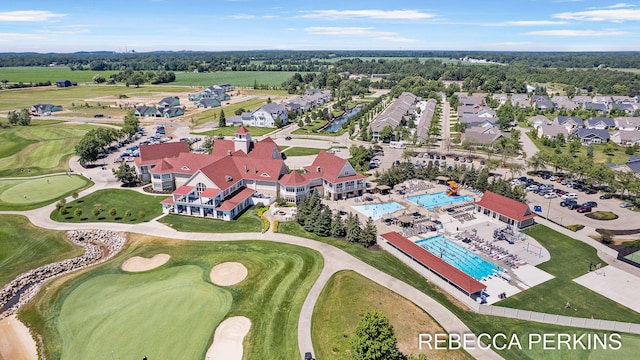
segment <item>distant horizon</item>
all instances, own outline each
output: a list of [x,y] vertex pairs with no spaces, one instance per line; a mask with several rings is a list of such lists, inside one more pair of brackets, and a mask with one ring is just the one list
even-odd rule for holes
[[108,51],[125,54],[129,48],[141,53],[165,51],[256,51],[251,49],[306,51],[435,49],[432,51],[627,52],[640,51],[640,0],[625,2],[610,0],[524,0],[518,1],[496,0],[489,3],[470,1],[416,3],[408,0],[384,1],[346,1],[326,0],[321,3],[286,0],[222,0],[185,6],[165,0],[136,0],[89,3],[77,0],[54,2],[43,0],[24,0],[4,4],[0,12],[0,53],[66,53]]

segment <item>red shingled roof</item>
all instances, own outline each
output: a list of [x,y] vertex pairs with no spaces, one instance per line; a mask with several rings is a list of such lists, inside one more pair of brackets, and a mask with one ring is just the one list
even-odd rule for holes
[[212,188],[208,188],[203,191],[200,194],[201,197],[213,198],[218,195],[221,191],[218,189]]
[[168,204],[174,204],[174,200],[172,196],[170,197],[169,197],[163,200],[161,203]]
[[236,134],[248,134],[250,133],[248,129],[247,130],[244,126],[240,126],[238,130],[237,129]]
[[333,183],[366,178],[362,175],[357,173],[353,175],[345,176],[340,176],[342,171],[347,166],[347,160],[344,159],[324,151],[321,150],[310,166],[306,166],[305,169],[309,172],[309,176],[313,178],[318,178],[320,177]]
[[169,142],[160,144],[144,145],[139,147],[140,156],[135,159],[135,162],[138,166],[151,164],[156,162],[157,160],[165,158],[175,157],[184,152],[189,153],[189,146],[187,142],[182,141],[180,142]]
[[535,217],[535,213],[532,213],[528,205],[513,199],[489,191],[485,191],[481,199],[475,203],[478,205],[517,221],[521,221]]
[[379,235],[414,260],[420,263],[446,279],[460,288],[469,294],[475,293],[479,291],[484,290],[486,286],[465,273],[461,270],[453,266],[396,232],[391,232]]
[[290,172],[292,173],[286,174],[280,179],[279,183],[282,185],[296,186],[297,185],[305,185],[310,183],[310,180],[303,175],[295,171]]
[[193,189],[195,187],[191,186],[188,186],[184,185],[182,186],[181,186],[174,191],[173,194],[178,195],[186,195],[190,193]]
[[[202,168],[201,172],[215,184],[219,188],[224,191],[232,185],[242,179],[242,174],[239,172],[232,156],[226,156]],[[228,180],[229,176],[231,180]]]
[[228,211],[234,208],[243,201],[250,197],[256,192],[253,190],[248,188],[244,188],[230,198],[221,203],[217,210],[221,210]]

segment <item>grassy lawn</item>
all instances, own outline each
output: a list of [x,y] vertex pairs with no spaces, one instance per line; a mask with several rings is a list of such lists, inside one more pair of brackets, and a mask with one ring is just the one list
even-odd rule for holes
[[[252,321],[251,329],[244,341],[244,359],[299,359],[297,336],[298,316],[304,299],[323,266],[320,253],[305,248],[262,241],[221,242],[178,241],[138,235],[130,235],[128,246],[122,253],[105,264],[54,280],[44,287],[38,296],[21,311],[20,318],[31,326],[44,339],[44,351],[47,358],[76,358],[109,359],[112,350],[115,358],[142,358],[145,354],[151,359],[202,359],[211,343],[215,329],[222,319],[233,316],[245,316]],[[209,280],[209,273],[213,266],[227,261],[240,261],[248,268],[248,277],[239,284],[227,287],[214,286]],[[170,262],[157,269],[140,273],[127,273],[120,270],[121,263],[132,256],[150,257],[161,252],[171,255]]]
[[24,67],[4,67],[0,68],[0,78],[8,80],[11,84],[20,82],[27,83],[36,83],[50,81],[55,86],[55,81],[62,79],[66,79],[80,83],[89,82],[93,82],[93,77],[97,74],[101,74],[106,80],[111,75],[119,72],[115,71],[71,70],[68,66],[45,67]]
[[[593,144],[593,159],[594,163],[602,163],[611,162],[617,164],[625,164],[631,155],[624,154],[624,148],[614,143],[610,143],[614,146],[613,156],[603,153],[604,144]],[[539,139],[533,139],[530,133],[528,131],[526,134],[535,144],[539,151],[543,152],[549,155],[555,155],[555,149],[542,145],[542,141]],[[586,156],[588,146],[581,146],[579,150],[574,156]],[[563,153],[569,153],[569,145],[565,144],[561,149]]]
[[[67,88],[56,88],[55,86],[38,88],[17,89],[8,91],[3,91],[3,95],[0,99],[0,111],[6,111],[25,108],[29,108],[36,103],[51,103],[57,105],[62,105],[64,110],[71,109],[71,105],[85,103],[85,99],[102,98],[106,99],[101,104],[105,105],[109,103],[107,100],[115,101],[121,95],[125,95],[130,98],[135,97],[153,97],[158,98],[167,93],[173,92],[178,93],[187,93],[193,90],[187,87],[167,85],[166,86],[152,85],[143,85],[139,88],[122,85],[106,85],[83,85]],[[95,106],[99,101],[89,103]],[[65,112],[55,114],[64,115]],[[96,75],[93,72],[91,76]]]
[[243,109],[246,111],[253,111],[267,103],[267,99],[257,98],[252,98],[247,100],[207,110],[191,116],[187,116],[189,120],[193,125],[197,126],[212,122],[217,125],[219,121],[221,111],[224,111],[226,120],[235,115],[236,110]]
[[[357,258],[402,281],[418,289],[440,303],[451,311],[469,327],[475,334],[486,333],[492,335],[498,333],[516,333],[523,340],[531,334],[558,333],[593,333],[593,331],[507,318],[482,315],[466,310],[464,306],[459,303],[392,255],[385,251],[375,251],[364,249],[361,245],[350,244],[341,240],[320,237],[305,231],[295,222],[284,222],[279,224],[278,231],[284,233],[308,238],[327,243],[343,250]],[[541,350],[537,348],[520,350],[514,348],[497,351],[502,356],[508,359],[533,359],[540,358]],[[588,350],[573,350],[569,351],[547,351],[545,357],[562,360],[569,358],[588,358],[590,355]],[[640,336],[624,334],[625,343],[624,347],[625,351],[634,351],[640,347]],[[595,316],[599,318],[606,318],[607,309],[599,309]],[[599,354],[608,354],[605,350]],[[625,321],[635,321],[630,318]],[[607,332],[597,332],[602,335]],[[588,261],[586,267],[588,270]]]
[[[227,126],[221,128],[219,127],[215,129],[203,132],[193,133],[201,136],[215,136],[213,137],[222,136],[234,136],[238,130],[240,126]],[[279,130],[275,128],[255,127],[245,126],[252,136],[262,136],[277,130]]]
[[33,176],[57,172],[63,172],[68,170],[68,162],[74,151],[74,147],[86,132],[96,126],[72,124],[61,124],[60,122],[32,121],[33,126],[17,126],[0,130],[0,177],[12,177]]
[[[259,85],[278,86],[293,76],[297,72],[281,71],[216,71],[218,72],[200,73],[176,72],[176,81],[168,85],[181,85],[192,86],[196,85],[205,86],[210,86],[218,84],[228,83],[235,86],[244,87],[253,87],[256,82]],[[307,72],[298,72],[304,76]]]
[[10,180],[6,180],[0,179],[0,210],[23,210],[34,209],[51,203],[59,199],[70,195],[74,192],[84,189],[92,185],[93,182],[79,175],[54,175],[45,177],[20,180],[16,179]]
[[415,354],[426,354],[429,359],[466,359],[470,357],[462,351],[420,350],[417,341],[417,334],[424,333],[443,333],[444,331],[428,314],[411,302],[382,286],[352,271],[342,271],[333,275],[323,290],[314,309],[312,328],[312,335],[317,358],[322,359],[351,360],[350,340],[358,323],[366,312],[375,309],[379,310],[387,316],[394,328],[400,350],[404,355]]
[[307,124],[300,128],[292,132],[292,134],[303,135],[308,134],[312,134],[317,133],[318,130],[327,124],[327,120],[315,120],[308,124]]
[[257,215],[255,210],[247,210],[235,220],[229,221],[191,216],[174,214],[167,214],[158,221],[178,231],[191,232],[216,233],[260,232],[262,231],[263,222]]
[[284,151],[284,152],[287,157],[296,156],[303,156],[316,155],[321,151],[326,149],[315,148],[297,147],[289,147],[289,148]]
[[18,275],[28,270],[36,268],[46,264],[77,256],[83,253],[83,249],[67,241],[63,232],[50,231],[32,225],[26,217],[15,215],[0,215],[0,289]]
[[[572,280],[589,272],[589,263],[602,263],[603,261],[598,257],[595,249],[584,243],[561,234],[541,225],[537,225],[524,231],[541,243],[551,254],[550,260],[537,266],[539,268],[555,276],[555,278],[520,293],[498,303],[498,305],[534,311],[578,317],[591,318],[640,323],[640,314],[586,288],[574,282]],[[571,308],[564,308],[567,301],[571,304]]]
[[[55,221],[76,223],[81,222],[111,222],[133,224],[148,221],[162,214],[162,208],[159,202],[165,198],[163,196],[145,195],[133,190],[123,189],[102,189],[68,203],[65,206],[66,213],[62,214],[58,211],[54,210],[51,214],[51,219]],[[93,212],[96,207],[102,210],[95,216]],[[82,213],[76,217],[76,209],[81,209]],[[111,209],[116,209],[116,215],[110,215]],[[126,216],[127,211],[131,212],[131,216]],[[141,216],[141,212],[144,212],[144,216]]]

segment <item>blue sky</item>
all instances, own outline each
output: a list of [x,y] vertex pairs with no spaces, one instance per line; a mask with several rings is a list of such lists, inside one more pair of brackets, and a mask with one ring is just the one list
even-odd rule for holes
[[481,1],[456,0],[422,1],[411,0],[375,1],[238,0],[178,1],[153,0],[77,1],[24,0],[20,1],[3,1],[0,7],[0,52],[34,51],[39,52],[111,51],[200,50],[211,51],[280,49],[295,50],[493,50],[586,51],[608,51],[613,50],[640,51],[640,1],[537,0]]

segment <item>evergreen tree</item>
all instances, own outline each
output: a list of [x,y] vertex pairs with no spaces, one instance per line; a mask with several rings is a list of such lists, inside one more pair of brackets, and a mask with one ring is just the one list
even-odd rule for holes
[[303,227],[306,231],[310,232],[314,232],[315,230],[316,223],[320,215],[322,210],[322,206],[319,202],[317,206],[314,206],[311,202],[312,207],[310,209],[308,217],[305,220]]
[[368,247],[375,245],[377,241],[377,230],[373,220],[371,217],[369,217],[361,232],[360,237],[360,242],[363,246]]
[[226,127],[226,117],[223,110],[221,110],[219,117],[219,127]]
[[346,232],[345,226],[339,211],[334,214],[334,215],[331,222],[331,236],[337,238],[341,238],[345,236]]
[[474,187],[475,188],[481,191],[485,191],[488,187],[489,183],[488,182],[489,171],[485,166],[480,172],[477,177]]
[[309,203],[310,197],[306,196],[302,198],[297,207],[298,210],[296,214],[296,220],[300,225],[304,225],[305,221],[309,214]]
[[360,234],[361,230],[360,221],[357,215],[350,213],[347,220],[346,229],[346,239],[348,242],[355,243],[359,242],[360,238]]
[[320,214],[315,223],[314,233],[319,236],[325,237],[331,235],[331,209],[327,206],[323,206],[323,209]]
[[351,358],[354,360],[399,360],[404,358],[403,354],[398,350],[397,340],[394,329],[385,315],[376,309],[367,313],[359,323],[351,340]]

